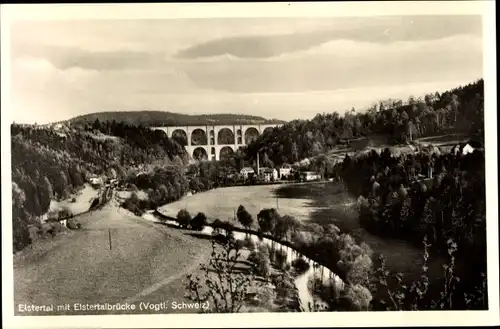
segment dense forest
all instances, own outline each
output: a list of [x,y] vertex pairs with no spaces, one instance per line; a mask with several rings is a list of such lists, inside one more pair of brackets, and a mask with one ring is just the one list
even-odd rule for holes
[[92,123],[97,120],[104,122],[108,121],[110,122],[114,121],[132,125],[157,126],[175,126],[198,125],[205,125],[209,124],[218,125],[247,124],[260,124],[283,123],[283,121],[274,119],[267,119],[257,116],[238,114],[219,114],[191,115],[168,112],[160,111],[118,111],[114,112],[102,112],[83,115],[69,120],[70,123]]
[[88,179],[89,174],[112,177],[124,178],[129,168],[157,161],[182,167],[186,158],[186,154],[182,146],[173,141],[146,128],[113,123],[101,124],[96,121],[90,129],[104,131],[109,134],[103,138],[82,130],[70,130],[63,133],[48,129],[12,124],[11,129],[13,210],[14,250],[20,250],[31,242],[27,231],[28,224],[36,222],[36,217],[46,213],[49,209],[51,199],[62,199],[67,197],[69,193],[81,187]]
[[[485,164],[484,151],[478,150],[468,154],[439,154],[419,153],[394,157],[387,148],[380,155],[375,151],[353,159],[347,156],[339,166],[344,183],[350,192],[358,196],[359,218],[361,226],[373,233],[386,238],[394,238],[407,240],[433,254],[439,254],[453,259],[453,273],[446,273],[444,280],[450,280],[453,290],[445,300],[446,308],[484,308],[486,287],[486,211]],[[441,280],[430,281],[429,292],[435,291],[437,286],[443,286]],[[429,301],[422,300],[418,306],[422,308],[439,308],[439,305],[431,305]],[[408,307],[408,300],[401,300],[401,308]],[[431,300],[436,300],[437,296],[432,296]],[[478,290],[483,296],[477,296]]]
[[245,152],[248,159],[255,160],[257,151],[275,165],[279,165],[286,162],[293,163],[299,160],[322,154],[340,144],[344,144],[351,139],[367,137],[371,139],[380,139],[388,143],[399,143],[408,140],[411,132],[412,139],[427,136],[460,132],[466,133],[479,139],[483,138],[484,116],[484,82],[482,79],[475,82],[445,92],[425,95],[423,99],[410,97],[407,102],[398,101],[387,101],[376,104],[363,113],[358,113],[353,109],[342,116],[338,113],[319,114],[310,120],[294,120],[272,130],[260,136],[246,148]]

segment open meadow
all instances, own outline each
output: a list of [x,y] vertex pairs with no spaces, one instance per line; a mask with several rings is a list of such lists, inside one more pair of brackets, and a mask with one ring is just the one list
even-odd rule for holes
[[51,200],[50,207],[50,211],[56,211],[65,208],[69,209],[73,214],[78,214],[89,210],[91,204],[94,198],[98,197],[98,189],[93,188],[90,184],[84,184],[83,188],[70,197],[60,201]]
[[[161,290],[166,286],[185,276],[198,268],[199,264],[207,259],[210,251],[209,242],[188,236],[177,230],[145,221],[111,204],[102,209],[80,216],[79,220],[82,224],[82,230],[56,236],[42,248],[27,248],[14,256],[14,301],[16,305],[25,303],[39,305],[51,304],[56,305],[79,303],[124,303],[157,302],[169,300],[183,301],[184,288]],[[61,310],[60,314],[82,314],[71,310]]]
[[163,206],[158,209],[162,214],[172,217],[176,217],[178,211],[182,209],[187,209],[193,216],[199,212],[203,212],[210,219],[228,220],[233,221],[235,218],[235,212],[239,205],[243,205],[248,212],[255,218],[261,209],[268,208],[277,208],[281,214],[292,214],[299,219],[305,221],[309,219],[310,207],[311,200],[305,198],[301,199],[288,199],[278,198],[274,193],[281,185],[259,185],[257,186],[250,186],[219,188],[185,197],[175,202]]

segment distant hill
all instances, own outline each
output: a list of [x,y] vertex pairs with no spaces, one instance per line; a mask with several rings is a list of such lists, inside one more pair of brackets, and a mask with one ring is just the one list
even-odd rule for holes
[[169,112],[157,111],[119,111],[115,112],[102,112],[83,115],[67,120],[72,123],[82,123],[93,122],[97,119],[102,122],[109,121],[123,122],[129,124],[151,126],[191,125],[220,124],[218,125],[241,124],[276,124],[285,123],[285,121],[274,119],[267,119],[257,116],[237,114],[217,114],[195,115],[189,115]]

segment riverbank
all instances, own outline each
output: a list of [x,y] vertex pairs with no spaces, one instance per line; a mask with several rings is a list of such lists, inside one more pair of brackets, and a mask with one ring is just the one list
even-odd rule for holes
[[[348,194],[341,182],[325,182],[312,184],[295,184],[275,186],[255,186],[243,188],[222,188],[183,198],[184,199],[159,207],[158,211],[174,220],[179,210],[186,209],[194,216],[199,212],[203,212],[210,219],[218,218],[230,223],[240,231],[245,232],[235,218],[236,209],[241,203],[255,219],[260,210],[264,208],[278,208],[280,215],[292,215],[305,224],[318,224],[322,226],[333,224],[339,228],[340,232],[350,234],[355,240],[358,245],[365,241],[373,251],[372,259],[375,271],[378,265],[377,260],[378,254],[383,254],[386,260],[386,268],[392,273],[403,273],[407,280],[412,280],[420,277],[423,260],[423,251],[417,247],[405,241],[393,239],[384,239],[370,233],[361,227],[358,218],[356,200]],[[442,265],[446,262],[442,257],[431,257],[428,261],[428,272],[430,277],[439,278],[443,275]],[[251,229],[255,233],[259,227],[256,223]]]
[[[383,254],[388,268],[393,273],[401,272],[407,277],[419,277],[423,260],[423,250],[404,240],[382,238],[371,233],[361,227],[358,217],[356,199],[349,194],[341,182],[328,182],[323,184],[304,186],[285,186],[275,191],[277,198],[296,198],[301,201],[306,199],[310,212],[310,222],[322,225],[334,224],[344,233],[350,234],[359,243],[364,242],[368,244],[375,254]],[[428,260],[429,274],[439,278],[442,274],[442,264],[446,261],[441,257],[432,257]]]
[[[294,283],[299,295],[300,305],[301,310],[306,312],[310,310],[310,305],[314,305],[316,299],[312,294],[308,286],[308,282],[310,277],[318,273],[322,273],[322,280],[327,281],[333,279],[339,290],[344,289],[344,284],[336,272],[336,269],[332,269],[319,265],[317,261],[310,259],[315,255],[304,255],[291,243],[287,241],[279,240],[268,234],[263,234],[255,230],[241,228],[234,225],[231,229],[236,239],[243,240],[249,235],[255,244],[262,242],[266,243],[271,246],[279,246],[285,250],[287,257],[286,261],[290,264],[296,259],[301,258],[305,260],[309,266],[308,270],[294,277]],[[163,224],[175,227],[180,227],[175,217],[168,216],[157,209],[147,214],[143,217],[154,222],[158,221]],[[212,236],[213,231],[217,229],[213,224],[213,217],[203,229],[201,232],[193,233],[207,236]]]

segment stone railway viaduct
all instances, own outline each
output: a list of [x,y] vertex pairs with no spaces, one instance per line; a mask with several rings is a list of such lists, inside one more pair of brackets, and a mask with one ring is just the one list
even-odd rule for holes
[[[151,129],[164,131],[169,138],[179,134],[184,135],[187,141],[186,150],[192,158],[201,156],[211,160],[220,160],[222,152],[234,152],[244,145],[247,145],[258,136],[262,134],[266,131],[279,126],[279,124],[251,124],[247,125],[235,124],[231,125],[176,126],[151,127]],[[235,143],[229,144],[225,144],[219,143],[220,138],[223,131],[231,133]],[[203,135],[203,140],[207,139],[207,144],[203,145],[194,144],[193,135],[194,133]]]

